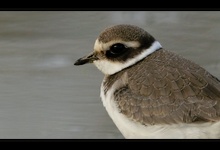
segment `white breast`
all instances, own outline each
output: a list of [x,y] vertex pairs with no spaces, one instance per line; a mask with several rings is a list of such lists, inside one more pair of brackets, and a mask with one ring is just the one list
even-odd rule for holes
[[113,84],[113,86],[106,92],[108,93],[104,94],[104,90],[103,83],[101,87],[101,92],[100,94],[103,104],[107,111],[109,115],[113,121],[125,138],[135,138],[142,139],[140,138],[157,139],[183,139],[188,138],[192,139],[203,138],[220,138],[220,122],[212,123],[211,122],[200,124],[187,124],[181,123],[183,124],[163,125],[153,125],[145,126],[139,123],[133,121],[127,118],[126,116],[119,112],[119,110],[114,100],[113,93],[115,92],[115,88],[118,87],[117,82]]

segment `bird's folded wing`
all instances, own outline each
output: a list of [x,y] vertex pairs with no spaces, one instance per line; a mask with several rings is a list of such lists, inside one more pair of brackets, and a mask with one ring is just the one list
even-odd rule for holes
[[144,70],[149,73],[143,73],[132,72],[132,68],[128,75],[128,83],[119,89],[114,93],[115,99],[117,101],[118,107],[122,113],[131,119],[146,125],[153,124],[187,123],[196,122],[213,121],[220,120],[220,83],[218,79],[214,77],[202,68],[198,67],[196,64],[192,64],[184,68],[184,66],[179,67],[175,66],[166,65],[166,63],[162,64],[161,62],[158,63],[154,61],[152,65],[156,66],[151,70],[149,70],[153,67],[146,67],[150,65],[150,64],[145,65],[146,69],[140,68],[139,70]]

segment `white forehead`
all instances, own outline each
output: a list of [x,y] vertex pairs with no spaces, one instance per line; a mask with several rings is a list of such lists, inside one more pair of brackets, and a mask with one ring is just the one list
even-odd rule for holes
[[112,46],[114,44],[119,43],[123,44],[128,47],[132,47],[135,48],[140,46],[140,43],[136,41],[127,41],[117,40],[113,40],[109,42],[105,43],[101,42],[97,39],[95,42],[94,47],[94,51],[100,51],[109,50],[110,46]]

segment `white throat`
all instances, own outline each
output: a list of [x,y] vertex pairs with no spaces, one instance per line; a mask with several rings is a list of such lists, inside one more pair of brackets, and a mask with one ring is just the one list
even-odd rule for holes
[[123,69],[128,67],[132,65],[146,57],[155,51],[163,47],[161,45],[158,41],[155,41],[149,48],[145,50],[141,53],[135,57],[127,60],[127,61],[123,63],[110,61],[108,60],[98,60],[94,61],[95,66],[106,75],[110,75],[120,71]]

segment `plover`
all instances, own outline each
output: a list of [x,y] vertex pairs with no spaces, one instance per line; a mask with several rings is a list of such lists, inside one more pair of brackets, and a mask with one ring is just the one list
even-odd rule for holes
[[97,68],[105,74],[101,87],[100,97],[109,115],[113,121],[125,138],[165,138],[169,139],[178,138],[220,138],[220,80],[195,63],[180,56],[170,51],[164,49],[161,45],[155,38],[142,28],[132,25],[121,24],[106,28],[97,38],[94,45],[94,51],[88,55],[77,60],[74,65],[82,65],[88,63],[94,63]]

